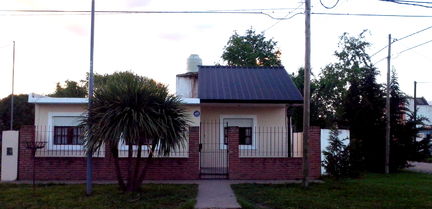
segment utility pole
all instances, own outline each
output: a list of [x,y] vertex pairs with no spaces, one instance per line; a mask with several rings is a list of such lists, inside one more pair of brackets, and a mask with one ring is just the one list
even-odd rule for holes
[[304,94],[303,117],[303,176],[303,187],[308,187],[309,183],[309,178],[308,180],[309,172],[309,158],[308,154],[309,146],[309,141],[310,119],[310,80],[311,68],[310,63],[311,59],[310,54],[311,56],[311,28],[310,24],[311,6],[311,0],[305,0],[305,57],[304,88]]
[[414,108],[413,113],[414,121],[416,121],[417,117],[417,108],[416,108],[417,106],[416,93],[417,95],[416,91],[417,93],[416,88],[417,90],[417,81],[414,81],[414,96],[413,100]]
[[391,34],[389,34],[388,39],[388,47],[387,68],[387,79],[386,100],[386,129],[385,150],[385,174],[389,174],[390,151],[390,81],[391,83],[390,74],[391,54],[391,46],[392,42],[391,38]]
[[13,130],[14,114],[14,77],[15,59],[15,41],[13,41],[13,52],[12,69],[12,84],[11,101],[11,105],[10,109],[11,113],[10,118],[10,130]]
[[[94,30],[95,8],[95,0],[92,0],[91,11],[91,24],[90,45],[90,64],[89,81],[89,85],[88,106],[88,117],[92,116],[90,111],[91,111],[93,95],[94,78],[93,71],[93,65],[94,43]],[[92,183],[92,176],[93,170],[92,155],[93,155],[92,151],[88,151],[90,152],[87,152],[87,169],[86,178],[86,193],[87,195],[91,195],[93,190]],[[92,133],[92,126],[90,122],[89,127],[89,135],[93,134]]]

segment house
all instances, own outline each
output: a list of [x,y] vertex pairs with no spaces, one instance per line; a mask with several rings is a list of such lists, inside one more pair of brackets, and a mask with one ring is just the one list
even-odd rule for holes
[[[156,156],[152,163],[146,179],[187,179],[212,178],[247,179],[300,179],[302,175],[302,133],[292,133],[291,120],[288,110],[292,105],[302,103],[302,96],[283,67],[239,67],[217,66],[194,66],[189,72],[177,75],[176,94],[181,98],[190,123],[187,145],[176,150],[168,156]],[[18,180],[32,179],[33,156],[37,180],[84,180],[86,167],[82,142],[78,125],[87,107],[88,98],[53,98],[30,93],[28,102],[35,104],[35,124],[20,129],[18,168]],[[94,180],[115,180],[111,155],[103,147],[94,156]],[[320,174],[320,129],[313,127],[310,133],[310,178],[318,178]],[[29,142],[40,142],[40,146],[33,154],[29,146]],[[120,144],[120,157],[126,157],[126,146]],[[126,162],[121,158],[121,166],[126,169]]]
[[[424,121],[423,119],[424,126],[420,127],[419,133],[418,136],[418,140],[420,140],[427,137],[431,137],[432,135],[432,105],[423,97],[419,97],[421,98],[416,98],[416,108],[417,110],[416,117],[425,119]],[[407,104],[408,109],[412,112],[414,112],[414,99],[412,98],[408,98],[408,106]]]

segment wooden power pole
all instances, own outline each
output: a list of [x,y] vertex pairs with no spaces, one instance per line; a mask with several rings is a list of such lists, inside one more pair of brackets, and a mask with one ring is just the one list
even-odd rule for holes
[[311,0],[305,0],[305,56],[304,87],[304,94],[303,117],[303,176],[303,186],[308,188],[309,182],[308,178],[309,174],[309,141],[310,119],[310,81],[311,67],[310,63],[311,59],[310,54],[311,56],[311,28],[310,24],[311,6]]
[[385,173],[387,174],[389,173],[390,151],[390,84],[391,80],[390,78],[390,74],[391,54],[391,45],[392,43],[391,38],[391,34],[389,34],[388,41],[388,47],[387,68],[387,79],[386,100],[386,129],[385,150]]

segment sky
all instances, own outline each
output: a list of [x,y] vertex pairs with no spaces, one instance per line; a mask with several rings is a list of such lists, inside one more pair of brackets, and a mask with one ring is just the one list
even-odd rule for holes
[[[187,57],[191,54],[198,54],[205,65],[224,64],[220,57],[229,37],[236,31],[241,34],[251,27],[278,42],[282,63],[290,74],[304,65],[304,14],[292,15],[304,11],[304,3],[297,0],[284,1],[278,0],[259,1],[255,0],[222,0],[214,1],[192,0],[96,0],[96,10],[165,11],[247,10],[260,9],[274,17],[294,17],[280,21],[261,14],[96,14],[95,25],[94,72],[101,74],[130,70],[140,75],[149,77],[168,85],[171,92],[175,93],[175,75],[186,72]],[[15,82],[15,94],[27,93],[49,94],[55,90],[56,83],[68,80],[83,80],[89,69],[90,27],[90,15],[51,14],[49,15],[0,12],[0,99],[11,93],[12,59],[12,41],[16,41]],[[388,44],[388,34],[397,39],[428,27],[432,25],[432,17],[423,18],[360,16],[334,16],[313,14],[311,19],[312,47],[311,61],[313,74],[317,77],[323,67],[336,60],[333,54],[337,49],[340,36],[345,32],[355,36],[367,29],[366,40],[370,42],[369,54],[371,55]],[[432,42],[404,52],[403,51],[432,39],[432,28],[392,44],[392,69],[396,70],[401,88],[406,94],[413,95],[413,81],[432,82]],[[334,9],[325,9],[318,0],[312,0],[312,13],[351,13],[414,15],[432,15],[432,9],[373,0],[340,0]],[[91,0],[1,0],[0,5],[1,10],[91,10]],[[387,48],[371,58],[381,73],[377,80],[384,84],[387,68]],[[419,83],[417,87],[417,95],[432,101],[432,83]],[[321,0],[324,5],[333,5],[338,0]],[[280,8],[293,8],[288,10],[280,10]]]

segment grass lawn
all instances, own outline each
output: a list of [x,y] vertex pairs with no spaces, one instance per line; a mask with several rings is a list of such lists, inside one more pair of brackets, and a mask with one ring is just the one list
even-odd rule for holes
[[418,173],[404,172],[400,173],[387,175],[381,174],[368,174],[360,179],[353,179],[341,181],[327,180],[322,184],[312,184],[310,188],[305,190],[298,185],[289,184],[287,185],[270,185],[244,184],[232,185],[233,188],[239,202],[243,208],[299,208],[312,209],[323,208],[334,209],[339,208],[343,209],[356,208],[404,209],[415,208],[432,209],[432,175]]
[[60,185],[56,184],[48,185],[38,185],[34,193],[31,185],[4,184],[0,184],[0,208],[5,208],[9,209],[16,208],[46,209],[61,208],[89,208],[93,209],[104,208],[161,208],[167,209],[176,208],[193,208],[195,204],[195,198],[197,194],[197,185],[171,185],[149,184],[143,185],[143,192],[136,194],[124,194],[117,189],[117,185],[94,185],[94,195],[87,197],[85,194],[85,185]]

